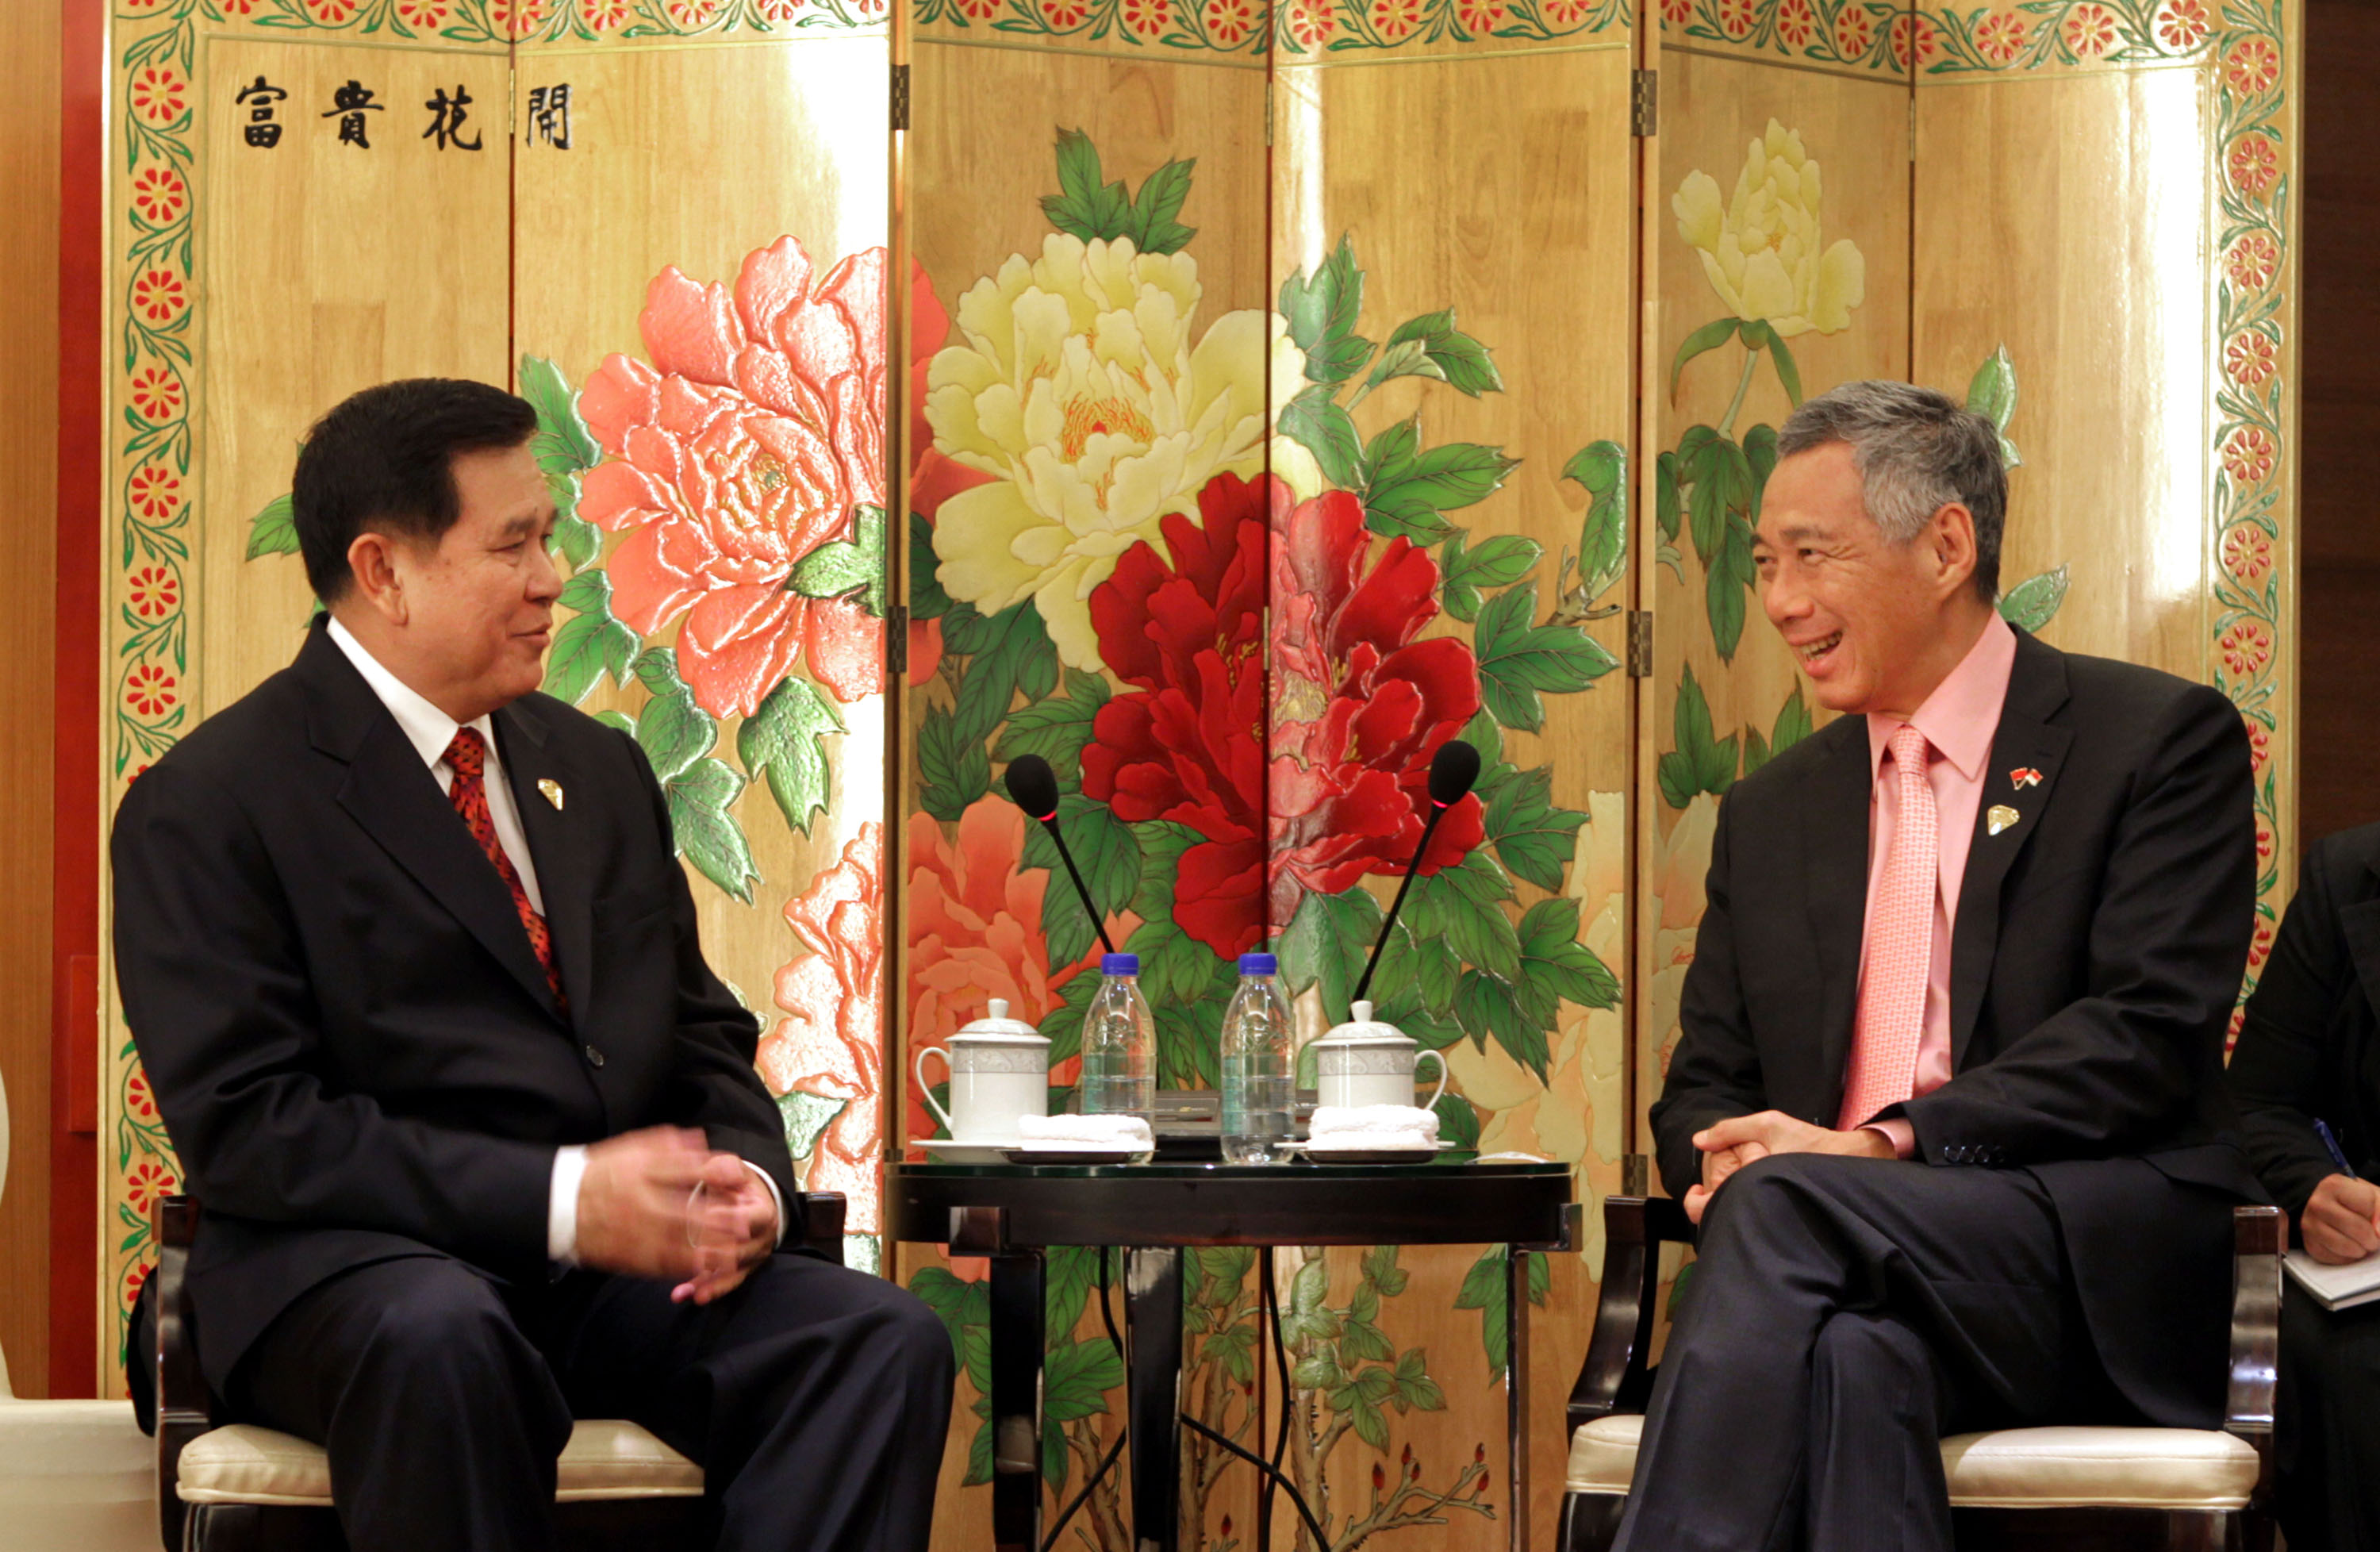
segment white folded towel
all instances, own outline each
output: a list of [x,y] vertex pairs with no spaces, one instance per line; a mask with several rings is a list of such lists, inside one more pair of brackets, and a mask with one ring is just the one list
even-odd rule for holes
[[1147,1120],[1130,1114],[1063,1114],[1042,1117],[1022,1115],[1017,1119],[1021,1146],[1027,1150],[1065,1151],[1111,1150],[1116,1151],[1147,1151],[1154,1148],[1153,1132]]
[[1367,1107],[1317,1107],[1309,1122],[1309,1151],[1319,1152],[1337,1150],[1436,1150],[1439,1145],[1439,1120],[1434,1110],[1409,1106],[1371,1106]]

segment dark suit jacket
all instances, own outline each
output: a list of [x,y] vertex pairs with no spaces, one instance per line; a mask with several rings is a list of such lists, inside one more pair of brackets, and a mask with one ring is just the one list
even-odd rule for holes
[[[528,696],[494,714],[496,738],[539,877],[570,1012],[559,1012],[504,884],[392,716],[317,622],[295,663],[203,724],[131,784],[112,840],[116,969],[127,1017],[188,1184],[206,1207],[188,1274],[202,1367],[219,1391],[249,1342],[295,1298],[339,1271],[396,1255],[449,1255],[503,1279],[544,1279],[550,1176],[555,1149],[658,1123],[691,1126],[764,1170],[779,1186],[796,1238],[800,1207],[778,1111],[754,1071],[757,1023],[706,967],[662,794],[634,740],[544,695]],[[563,789],[559,809],[539,792],[541,779]]]
[[2256,990],[2251,998],[2228,1073],[2251,1159],[2266,1187],[2296,1222],[2316,1184],[2338,1170],[2312,1128],[2316,1117],[2329,1123],[2351,1163],[2366,1179],[2380,1174],[2380,823],[2328,836],[2311,848],[2301,869],[2299,891],[2287,912]]
[[[1952,1079],[1935,1092],[1883,1112],[1907,1119],[1928,1165],[2031,1168],[2054,1198],[2082,1303],[2112,1379],[2152,1421],[2210,1426],[2220,1413],[2231,1202],[2257,1197],[2221,1084],[2222,1046],[2253,925],[2255,871],[2251,761],[2239,712],[2216,691],[2135,665],[2063,653],[2022,633],[1973,835],[1952,938]],[[1721,806],[1695,955],[1682,992],[1681,1037],[1652,1119],[1664,1183],[1679,1195],[1700,1178],[1692,1134],[1725,1117],[1775,1109],[1826,1127],[1836,1124],[1854,1025],[1869,858],[1870,748],[1864,717],[1842,717],[1734,785]],[[1986,828],[1992,806],[2012,806],[2021,818],[1997,836]],[[2038,785],[2017,789],[2011,770],[2039,770]]]

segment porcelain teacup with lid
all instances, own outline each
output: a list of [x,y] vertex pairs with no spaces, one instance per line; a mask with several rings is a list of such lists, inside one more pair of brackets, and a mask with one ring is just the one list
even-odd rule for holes
[[[957,1143],[1017,1146],[1019,1115],[1047,1115],[1050,1040],[1027,1023],[1009,1017],[1006,1000],[991,999],[988,1016],[970,1023],[952,1036],[948,1048],[928,1047],[917,1051],[913,1065],[926,1101]],[[935,1103],[925,1077],[925,1059],[940,1055],[950,1072],[949,1109]]]
[[1373,1004],[1366,1000],[1353,1003],[1351,1021],[1335,1026],[1311,1044],[1317,1059],[1318,1105],[1335,1107],[1414,1106],[1419,1058],[1436,1061],[1439,1068],[1437,1087],[1421,1108],[1433,1108],[1446,1087],[1447,1073],[1444,1058],[1437,1051],[1423,1051],[1394,1025],[1373,1020]]

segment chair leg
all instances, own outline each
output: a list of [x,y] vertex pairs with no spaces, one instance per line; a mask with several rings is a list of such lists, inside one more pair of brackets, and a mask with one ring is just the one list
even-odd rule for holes
[[1571,1492],[1564,1495],[1558,1536],[1557,1552],[1610,1552],[1627,1500],[1626,1495]]
[[2167,1552],[2244,1552],[2240,1516],[2224,1511],[2176,1511],[2167,1513]]

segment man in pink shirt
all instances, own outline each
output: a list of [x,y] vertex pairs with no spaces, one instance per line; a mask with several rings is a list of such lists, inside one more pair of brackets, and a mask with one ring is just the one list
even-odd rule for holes
[[1619,1546],[1646,1552],[1949,1550],[1952,1530],[1937,1441],[1945,1432],[2066,1421],[2216,1426],[2223,1400],[2231,1206],[2258,1198],[2220,1085],[2223,1037],[2253,926],[2254,864],[2250,754],[2238,712],[2215,690],[2138,666],[2063,653],[2007,625],[1995,608],[2006,487],[1996,428],[1941,394],[1902,383],[1861,382],[1808,401],[1785,422],[1754,547],[1765,608],[1834,721],[1735,785],[1722,803],[1679,1043],[1652,1120],[1664,1182],[1701,1227],[1698,1258],[1652,1393]]

